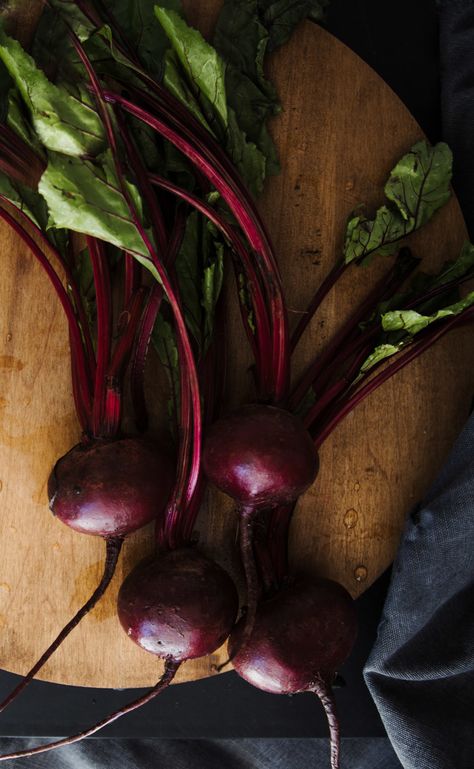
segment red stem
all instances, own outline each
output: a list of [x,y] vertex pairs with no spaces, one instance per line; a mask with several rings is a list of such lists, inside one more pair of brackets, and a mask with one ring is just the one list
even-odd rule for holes
[[148,414],[144,392],[144,374],[147,357],[152,334],[161,305],[163,296],[163,291],[159,283],[154,283],[142,316],[140,327],[136,337],[130,370],[130,387],[136,422],[138,430],[142,432],[146,430],[148,423]]
[[39,246],[17,221],[4,209],[0,207],[0,217],[4,219],[20,237],[38,260],[48,276],[54,288],[68,320],[71,345],[71,354],[74,358],[74,369],[77,379],[77,396],[81,404],[81,416],[78,412],[78,417],[82,423],[82,414],[87,414],[87,424],[86,429],[90,429],[92,404],[91,385],[80,328],[71,301],[61,281],[45,255]]
[[139,288],[141,284],[141,280],[140,276],[141,272],[141,268],[136,259],[127,252],[123,252],[124,264],[124,291],[123,306],[127,307],[130,303],[134,294]]
[[367,397],[396,373],[429,348],[440,338],[452,328],[458,325],[474,320],[474,307],[465,311],[460,315],[449,320],[435,331],[417,343],[413,343],[413,347],[403,354],[379,374],[373,378],[363,387],[356,391],[354,395],[343,401],[338,407],[336,412],[318,433],[315,438],[315,445],[318,449],[343,418],[348,414]]
[[282,291],[280,278],[272,250],[264,233],[255,221],[252,211],[248,203],[236,189],[235,181],[229,177],[224,168],[216,166],[216,158],[209,160],[205,148],[196,149],[194,145],[159,118],[155,117],[120,95],[105,91],[104,97],[109,101],[118,105],[144,123],[148,125],[178,148],[195,165],[202,170],[205,175],[226,201],[234,214],[251,245],[260,257],[258,264],[259,268],[265,276],[265,284],[269,297],[273,321],[273,363],[275,390],[273,397],[277,402],[284,397],[287,391],[289,372],[287,317]]
[[132,298],[131,304],[127,307],[121,315],[119,322],[122,324],[119,331],[120,336],[113,352],[107,373],[107,378],[119,381],[122,379],[124,371],[127,365],[133,349],[133,344],[140,321],[147,289],[141,287]]
[[[414,258],[408,266],[400,270],[396,261],[387,273],[368,294],[357,309],[334,336],[324,351],[310,365],[290,394],[289,405],[290,410],[296,410],[309,388],[314,385],[318,378],[329,365],[330,371],[334,370],[335,362],[341,349],[346,342],[351,340],[353,334],[362,334],[359,328],[360,322],[371,315],[378,307],[380,301],[398,289],[418,263]],[[329,377],[325,377],[326,382]]]
[[314,405],[303,418],[306,429],[311,430],[319,417],[330,405],[336,401],[341,394],[348,390],[354,378],[360,370],[360,368],[370,353],[372,346],[366,343],[363,348],[355,358],[348,370],[339,380],[335,382],[328,388],[323,390],[322,394]]
[[168,237],[162,211],[152,186],[146,169],[128,131],[123,115],[118,110],[117,117],[121,137],[125,147],[132,168],[137,180],[141,195],[148,209],[151,221],[153,235],[159,252],[166,254]]
[[72,296],[77,315],[79,321],[84,342],[85,353],[87,362],[91,376],[91,381],[94,381],[96,372],[96,361],[95,352],[88,320],[79,288],[77,282],[72,275],[72,266],[74,257],[73,254],[73,246],[69,239],[68,246],[68,254],[69,264],[66,260],[60,263],[68,267],[69,273],[66,277],[67,284]]
[[95,381],[93,409],[93,437],[103,437],[106,381],[106,373],[109,363],[111,348],[112,305],[111,301],[110,278],[106,253],[103,242],[88,236],[87,243],[93,270],[97,313],[97,363]]
[[[247,279],[247,287],[254,310],[259,353],[251,338],[251,342],[259,373],[260,391],[267,392],[272,380],[271,363],[271,335],[266,306],[259,279],[251,259],[238,234],[231,225],[210,206],[191,193],[155,174],[149,174],[150,181],[185,201],[211,221],[227,240],[235,253],[241,260]],[[247,332],[253,333],[249,327],[248,321],[244,316],[244,326]]]
[[142,223],[126,184],[117,149],[116,140],[106,102],[104,93],[91,64],[78,38],[71,32],[71,38],[89,77],[92,89],[97,101],[113,158],[118,181],[135,226],[149,254],[170,304],[173,314],[183,352],[182,367],[186,367],[192,398],[192,406],[194,421],[192,461],[189,472],[186,499],[191,498],[198,479],[201,453],[201,408],[199,386],[196,368],[193,353],[180,303],[165,269]]
[[310,322],[319,307],[331,289],[343,274],[349,265],[342,261],[338,261],[330,271],[317,290],[310,302],[304,314],[299,321],[291,336],[290,350],[291,354],[295,349],[300,339]]

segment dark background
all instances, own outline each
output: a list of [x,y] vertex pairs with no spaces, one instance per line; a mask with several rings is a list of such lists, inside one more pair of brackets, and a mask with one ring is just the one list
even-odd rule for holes
[[[250,686],[232,672],[211,679],[174,686],[139,712],[131,714],[101,732],[100,737],[207,738],[256,737],[315,737],[327,735],[327,725],[323,711],[312,694],[289,697],[268,695]],[[431,141],[440,140],[441,130],[439,86],[438,31],[434,0],[349,0],[332,0],[326,23],[328,30],[362,57],[393,89],[405,103]],[[79,731],[137,696],[141,690],[121,691],[64,686],[34,682],[0,719],[0,735],[17,736],[61,736]],[[385,733],[362,677],[362,668],[375,639],[377,625],[389,579],[388,572],[357,602],[361,629],[356,648],[342,673],[347,685],[336,692],[341,719],[342,734],[346,737],[382,737]],[[0,671],[0,698],[5,697],[19,677]]]

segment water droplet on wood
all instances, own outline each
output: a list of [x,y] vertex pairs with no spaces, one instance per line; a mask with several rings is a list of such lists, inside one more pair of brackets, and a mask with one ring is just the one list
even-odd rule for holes
[[368,573],[367,569],[364,565],[360,565],[355,568],[354,572],[354,576],[356,580],[356,581],[361,582],[365,581],[367,579]]
[[343,521],[346,528],[350,529],[355,527],[358,521],[358,513],[353,507],[345,513]]

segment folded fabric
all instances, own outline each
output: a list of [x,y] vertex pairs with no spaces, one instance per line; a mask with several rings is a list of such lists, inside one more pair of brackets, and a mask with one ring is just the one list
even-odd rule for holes
[[408,519],[392,574],[392,579],[378,631],[378,638],[364,669],[365,679],[381,715],[388,735],[404,769],[473,769],[474,760],[474,414],[459,438],[447,463],[423,503]]

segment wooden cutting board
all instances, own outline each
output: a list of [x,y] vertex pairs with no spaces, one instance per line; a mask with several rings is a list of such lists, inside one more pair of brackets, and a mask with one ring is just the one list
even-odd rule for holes
[[[0,489],[1,516],[0,561],[0,667],[23,674],[95,587],[102,569],[104,543],[68,530],[48,513],[46,483],[51,466],[79,437],[70,388],[67,334],[63,316],[40,268],[7,227],[1,224],[2,278],[0,285]],[[281,96],[284,111],[271,125],[284,166],[280,176],[271,180],[260,206],[275,242],[292,314],[296,319],[341,249],[345,218],[358,203],[380,204],[382,186],[392,165],[423,133],[393,92],[357,56],[321,28],[305,22],[288,45],[275,56],[270,69]],[[400,374],[349,416],[322,448],[320,477],[298,506],[291,533],[292,565],[309,569],[341,581],[356,596],[368,587],[393,560],[406,514],[423,493],[441,465],[467,415],[473,384],[472,330],[456,331]],[[115,612],[116,593],[126,573],[153,547],[150,528],[128,539],[110,593],[63,645],[42,672],[41,679],[70,684],[103,687],[136,687],[154,683],[160,675],[161,663],[129,642],[120,628]],[[318,314],[296,356],[295,372],[324,345],[349,311],[387,265],[381,258],[368,269],[351,268]],[[212,492],[197,524],[204,548],[239,578],[238,558],[234,546],[236,521],[230,501]],[[467,233],[455,198],[411,243],[432,267],[456,256]],[[231,347],[228,404],[252,397],[247,365],[249,359],[234,306],[230,311],[234,336]],[[187,1],[188,18],[207,32],[220,3],[209,0],[198,4]],[[179,671],[178,682],[212,675],[212,665],[223,659],[223,650],[209,658],[188,663]]]

